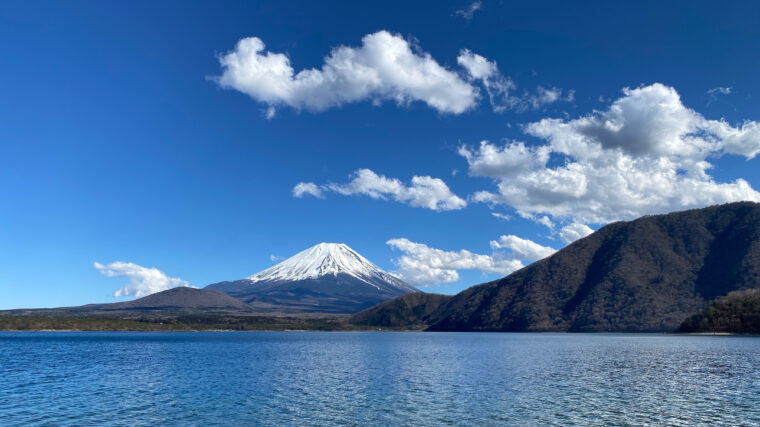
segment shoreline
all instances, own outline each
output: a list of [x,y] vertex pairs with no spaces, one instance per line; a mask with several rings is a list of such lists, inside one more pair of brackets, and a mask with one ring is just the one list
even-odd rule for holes
[[[0,332],[258,332],[439,332],[426,330],[424,325],[390,327],[386,326],[354,324],[347,318],[293,318],[218,316],[196,316],[170,315],[152,316],[145,316],[124,318],[118,317],[50,317],[0,316]],[[586,331],[582,332],[560,331],[543,331],[454,330],[441,332],[490,333],[509,333],[524,334],[529,333],[552,334],[604,334],[662,336],[737,336],[752,337],[760,334],[719,331],[685,332],[663,331],[620,332],[610,331]]]
[[525,331],[427,331],[419,329],[402,329],[367,327],[365,328],[358,327],[342,329],[48,329],[0,329],[0,333],[49,332],[59,332],[63,333],[78,332],[104,332],[108,333],[121,332],[153,333],[157,332],[172,333],[197,333],[202,332],[229,333],[243,332],[241,333],[258,332],[314,332],[318,333],[333,332],[351,333],[360,332],[403,332],[422,333],[426,332],[435,333],[439,332],[448,333],[508,334],[543,334],[580,335],[611,335],[634,336],[638,335],[672,337],[682,336],[723,337],[760,337],[760,334],[747,334],[728,332],[704,332],[686,333],[664,332],[587,332]]

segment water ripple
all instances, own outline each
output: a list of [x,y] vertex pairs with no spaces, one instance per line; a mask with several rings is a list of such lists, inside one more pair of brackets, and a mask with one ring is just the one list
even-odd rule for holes
[[261,333],[0,333],[0,426],[160,425],[190,425],[215,426],[238,425],[349,426],[356,425],[539,425],[543,426],[590,425],[760,425],[760,338],[637,335],[394,333]]

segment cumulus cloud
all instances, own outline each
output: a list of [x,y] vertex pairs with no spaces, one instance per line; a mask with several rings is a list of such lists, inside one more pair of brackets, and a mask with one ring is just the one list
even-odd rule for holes
[[520,260],[504,258],[500,259],[487,255],[476,254],[466,250],[454,251],[446,251],[429,247],[425,244],[413,242],[405,238],[398,238],[387,241],[388,245],[405,253],[396,260],[398,268],[397,273],[402,279],[419,286],[424,286],[433,284],[453,282],[459,279],[458,270],[478,270],[490,273],[508,274],[522,267]]
[[109,277],[125,277],[130,280],[127,284],[115,291],[114,297],[133,296],[138,298],[179,286],[188,287],[189,283],[183,279],[169,277],[161,271],[155,268],[148,268],[132,263],[118,261],[106,265],[96,262],[92,265],[99,270],[102,275]]
[[406,185],[396,178],[390,178],[377,174],[369,169],[359,169],[351,175],[351,181],[343,184],[330,183],[318,187],[312,183],[298,183],[293,190],[293,196],[300,197],[305,194],[309,194],[319,197],[326,191],[334,192],[343,195],[366,195],[373,198],[385,200],[389,198],[399,202],[406,203],[413,207],[421,207],[437,211],[456,210],[466,207],[467,202],[453,193],[441,179],[425,176],[414,176],[410,185]]
[[487,273],[494,273],[506,275],[523,267],[523,260],[537,260],[555,253],[554,249],[541,246],[531,241],[512,236],[501,236],[498,241],[492,241],[491,245],[494,250],[506,249],[510,251],[499,251],[489,255],[477,254],[466,250],[454,251],[446,251],[430,247],[424,244],[413,242],[405,238],[390,239],[386,244],[405,253],[395,260],[398,268],[396,274],[408,282],[418,286],[426,286],[436,284],[453,282],[459,279],[458,270],[477,270]]
[[442,113],[460,114],[474,107],[479,97],[478,89],[462,79],[459,74],[442,66],[427,53],[418,51],[402,36],[384,30],[364,36],[360,47],[339,46],[326,57],[320,69],[305,69],[296,73],[287,55],[266,51],[264,42],[255,36],[239,40],[234,50],[218,57],[223,70],[222,75],[213,78],[221,87],[237,90],[268,106],[266,113],[267,118],[274,117],[276,107],[283,106],[314,111],[320,111],[345,104],[369,100],[374,103],[390,100],[402,105],[420,101]]
[[[572,120],[546,119],[529,124],[523,128],[529,134],[544,140],[544,144],[532,145],[513,140],[501,146],[484,141],[477,147],[460,147],[459,152],[468,162],[470,175],[494,178],[498,192],[483,191],[472,194],[472,201],[512,206],[521,216],[532,218],[546,215],[566,223],[592,224],[631,219],[644,215],[742,200],[760,201],[760,195],[743,178],[727,183],[718,183],[708,173],[711,167],[710,159],[729,154],[741,155],[750,160],[760,152],[760,124],[751,120],[735,126],[721,120],[710,120],[683,105],[676,90],[658,83],[634,89],[624,89],[623,96],[612,103],[608,109]],[[572,238],[568,228],[566,238]]]
[[579,239],[587,236],[593,233],[595,231],[585,224],[575,223],[575,222],[566,226],[561,229],[559,234],[560,238],[564,243],[569,244]]
[[472,20],[475,12],[482,9],[482,2],[479,0],[470,4],[465,8],[455,11],[455,15],[459,16],[468,21]]
[[321,188],[312,182],[298,182],[292,190],[293,197],[301,198],[305,195],[310,195],[319,198],[323,198],[323,192]]
[[274,254],[270,254],[269,259],[270,257],[270,261],[274,262],[278,262],[284,260],[284,257],[275,255]]
[[[221,88],[235,89],[266,105],[261,114],[267,119],[275,118],[277,108],[287,106],[300,110],[321,111],[346,104],[367,101],[377,104],[391,100],[402,106],[419,101],[442,113],[460,114],[475,107],[480,99],[480,89],[474,84],[479,83],[486,90],[494,112],[535,110],[556,102],[573,102],[574,92],[554,87],[546,88],[539,86],[533,94],[525,90],[519,97],[512,94],[517,85],[499,72],[496,62],[465,49],[460,51],[456,61],[464,70],[464,79],[460,74],[441,65],[429,54],[421,51],[401,36],[387,31],[380,31],[364,36],[360,47],[340,46],[331,51],[320,68],[306,69],[296,72],[286,54],[266,51],[264,42],[255,36],[241,39],[233,50],[219,57],[223,75],[211,77]],[[480,8],[481,2],[475,2],[467,9],[466,18]]]

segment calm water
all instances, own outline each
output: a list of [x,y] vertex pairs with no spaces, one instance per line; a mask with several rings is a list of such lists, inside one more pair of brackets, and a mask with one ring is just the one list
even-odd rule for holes
[[592,425],[649,424],[688,425],[760,425],[760,338],[663,336],[649,335],[376,333],[0,333],[0,425],[299,425]]

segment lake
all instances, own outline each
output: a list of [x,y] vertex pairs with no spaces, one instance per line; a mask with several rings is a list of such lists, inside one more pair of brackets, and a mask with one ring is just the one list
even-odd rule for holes
[[243,332],[174,333],[0,332],[0,425],[205,425],[379,425],[653,425],[760,425],[760,337],[593,334],[410,333],[372,332]]

